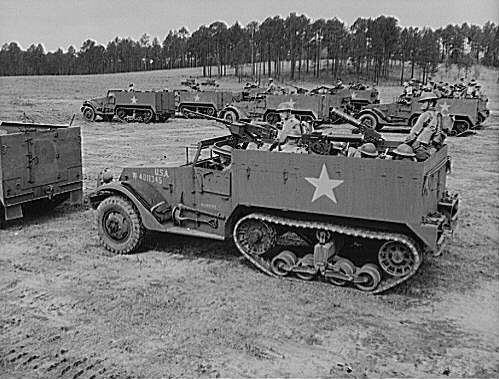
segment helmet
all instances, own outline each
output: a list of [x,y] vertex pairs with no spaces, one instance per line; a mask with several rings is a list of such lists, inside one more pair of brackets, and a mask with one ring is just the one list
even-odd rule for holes
[[269,82],[272,82],[273,80],[272,76],[271,78],[270,76],[268,79]]
[[421,96],[418,100],[418,102],[422,102],[436,100],[438,99],[438,96],[432,92],[425,92],[425,93],[421,95]]
[[135,84],[131,83],[130,82],[129,87],[133,87],[134,85]]
[[477,84],[475,79],[472,79],[469,84],[472,85],[472,86]]
[[481,88],[482,87],[481,84],[477,83],[476,84],[476,88]]
[[279,112],[291,111],[294,109],[293,105],[289,102],[284,102],[280,104],[279,104],[277,108],[278,113]]
[[411,146],[408,145],[404,143],[403,143],[399,145],[398,145],[396,149],[392,151],[394,152],[393,153],[400,156],[409,157],[415,157],[415,154]]
[[374,144],[372,143],[364,143],[359,149],[359,150],[361,153],[361,154],[373,157],[376,157],[378,154],[378,152]]

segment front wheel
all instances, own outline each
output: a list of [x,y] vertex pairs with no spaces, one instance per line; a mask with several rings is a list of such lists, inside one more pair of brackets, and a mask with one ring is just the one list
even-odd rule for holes
[[131,202],[123,197],[119,196],[110,196],[102,201],[97,208],[98,215],[97,216],[99,239],[106,249],[114,253],[121,254],[127,254],[139,249],[144,237],[145,231],[139,213]]
[[236,112],[235,112],[231,110],[227,110],[224,114],[223,118],[227,121],[231,123],[236,122],[238,119]]
[[359,117],[359,121],[365,125],[373,129],[378,130],[378,131],[382,129],[382,125],[380,125],[376,117],[369,113],[365,113],[367,114],[364,114]]
[[83,111],[83,116],[86,121],[94,121],[96,116],[95,113],[94,109],[90,107],[85,107]]

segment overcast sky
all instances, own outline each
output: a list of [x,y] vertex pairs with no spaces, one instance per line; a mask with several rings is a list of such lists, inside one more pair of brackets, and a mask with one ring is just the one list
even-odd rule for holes
[[464,22],[482,25],[489,20],[499,25],[499,0],[242,0],[63,0],[0,0],[0,44],[16,40],[24,50],[32,44],[42,43],[47,51],[54,51],[60,47],[65,51],[70,44],[79,50],[84,40],[90,38],[104,45],[115,37],[130,37],[137,41],[144,32],[163,41],[170,28],[176,30],[185,25],[192,33],[202,24],[208,25],[215,21],[225,21],[230,27],[237,19],[243,26],[253,20],[262,21],[269,16],[281,15],[284,19],[291,11],[306,15],[312,19],[337,17],[350,25],[359,17],[376,17],[380,15],[390,15],[396,17],[402,26],[428,26],[435,28],[449,24],[460,24]]

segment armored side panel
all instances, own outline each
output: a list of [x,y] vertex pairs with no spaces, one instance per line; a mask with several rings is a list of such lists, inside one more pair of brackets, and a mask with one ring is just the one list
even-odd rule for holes
[[144,106],[153,108],[154,111],[156,111],[157,101],[157,92],[151,91],[133,91],[129,92],[125,91],[121,91],[119,92],[114,92],[116,100],[116,107],[121,106]]
[[476,126],[479,122],[478,112],[479,108],[479,99],[466,99],[442,98],[437,101],[437,109],[441,111],[444,114],[449,114],[459,119],[467,120],[472,124],[469,126]]
[[[26,124],[9,122],[9,134],[0,135],[0,203],[3,207],[3,215],[6,220],[10,220],[22,217],[22,205],[32,201],[46,199],[57,203],[68,197],[74,203],[81,203],[82,193],[82,172],[80,128],[75,127],[51,129],[46,125]],[[3,128],[3,122],[0,126],[0,132]],[[18,131],[12,129],[17,127]]]
[[212,110],[209,114],[213,115],[213,112],[218,112],[225,106],[229,104],[240,95],[229,91],[201,91],[197,92],[187,91],[178,91],[177,96],[177,102],[178,110],[182,112],[182,107],[199,112],[200,111],[211,109]]
[[436,247],[439,231],[422,222],[423,218],[437,211],[438,201],[444,196],[446,176],[447,149],[446,146],[424,163],[385,160],[371,160],[338,156],[326,156],[234,150],[233,155],[232,180],[233,205],[242,205],[261,209],[292,212],[302,218],[308,215],[312,218],[320,216],[325,218],[334,217],[346,223],[359,222],[372,227],[392,226],[401,230],[408,228],[432,250]]

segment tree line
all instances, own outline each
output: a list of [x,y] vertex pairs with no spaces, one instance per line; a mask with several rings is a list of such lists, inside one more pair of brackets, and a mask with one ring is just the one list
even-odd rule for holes
[[292,13],[285,18],[279,16],[269,17],[262,22],[253,21],[243,27],[237,22],[230,26],[219,20],[208,26],[203,25],[191,34],[186,27],[175,30],[170,30],[163,41],[145,34],[138,40],[117,37],[103,46],[90,39],[84,41],[79,50],[70,45],[65,53],[61,48],[54,52],[45,52],[42,44],[33,44],[24,52],[16,42],[5,43],[0,50],[0,75],[60,75],[95,74],[194,67],[203,67],[203,76],[226,76],[230,67],[237,76],[250,76],[256,79],[266,76],[281,77],[285,71],[291,80],[312,75],[317,78],[336,78],[346,74],[353,75],[358,79],[377,82],[381,79],[387,79],[397,66],[400,70],[400,81],[417,74],[424,80],[441,63],[448,65],[456,64],[461,69],[468,70],[472,64],[479,63],[489,66],[499,67],[499,27],[489,21],[482,27],[465,23],[461,25],[449,25],[437,29],[399,26],[396,18],[389,16],[380,16],[376,18],[358,18],[350,27],[337,18],[312,20],[305,16]]

